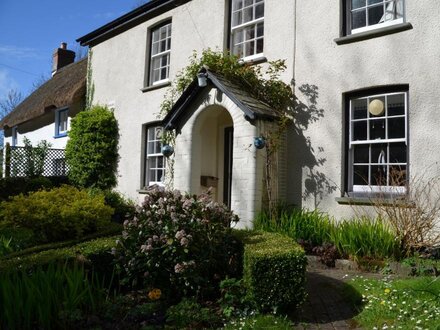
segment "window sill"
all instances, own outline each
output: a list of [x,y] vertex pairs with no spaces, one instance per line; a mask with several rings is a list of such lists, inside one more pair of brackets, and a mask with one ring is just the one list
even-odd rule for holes
[[374,38],[383,36],[396,33],[403,31],[412,29],[414,27],[409,23],[402,23],[398,24],[367,31],[349,35],[334,39],[334,42],[339,45],[341,45],[356,42]]
[[148,86],[141,89],[141,90],[143,93],[154,90],[169,86],[171,85],[171,82],[169,81],[161,83],[154,85]]
[[267,62],[267,58],[264,56],[260,56],[258,57],[253,58],[245,59],[247,58],[243,58],[240,60],[244,63],[242,64],[251,65],[255,65]]
[[67,132],[65,133],[58,134],[54,136],[52,137],[56,139],[66,137],[68,136]]
[[395,198],[384,198],[352,197],[337,197],[335,199],[338,204],[343,205],[347,205],[370,206],[376,205],[387,206],[405,206],[409,207],[411,206],[408,202],[403,199]]

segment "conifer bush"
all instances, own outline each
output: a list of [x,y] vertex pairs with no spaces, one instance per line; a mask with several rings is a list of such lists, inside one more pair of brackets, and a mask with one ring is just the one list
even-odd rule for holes
[[117,182],[116,174],[118,162],[118,145],[119,135],[117,122],[113,112],[102,106],[94,106],[89,110],[81,112],[72,120],[72,124],[69,133],[70,138],[66,147],[66,160],[69,166],[69,179],[75,186],[90,188],[109,189],[115,186]]

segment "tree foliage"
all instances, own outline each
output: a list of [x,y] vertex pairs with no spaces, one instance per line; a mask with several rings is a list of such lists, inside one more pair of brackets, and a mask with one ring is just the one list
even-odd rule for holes
[[0,119],[4,117],[10,113],[22,100],[23,98],[22,93],[15,89],[11,89],[6,96],[6,98],[2,100],[0,100]]
[[117,182],[116,176],[118,161],[118,144],[119,138],[118,125],[113,112],[102,106],[94,106],[90,110],[79,113],[72,121],[71,129],[69,132],[69,140],[66,147],[66,160],[69,166],[69,178],[71,182],[80,187],[87,187],[105,189],[109,189],[115,186]]

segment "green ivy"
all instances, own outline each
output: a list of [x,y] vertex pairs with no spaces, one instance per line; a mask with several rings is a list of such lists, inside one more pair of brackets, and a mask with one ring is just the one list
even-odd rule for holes
[[118,161],[118,142],[119,138],[118,125],[113,112],[102,106],[94,106],[89,110],[79,113],[72,121],[71,129],[69,132],[69,140],[66,147],[66,160],[69,166],[69,178],[72,183],[80,187],[87,187],[103,189],[109,189],[115,186],[117,182],[116,174]]

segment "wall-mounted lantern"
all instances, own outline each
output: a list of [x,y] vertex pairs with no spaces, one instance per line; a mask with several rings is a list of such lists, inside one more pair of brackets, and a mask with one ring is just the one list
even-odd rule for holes
[[265,138],[260,136],[261,137],[255,137],[254,140],[254,146],[258,149],[262,149],[266,146],[266,142]]
[[174,153],[174,148],[171,146],[167,144],[166,144],[162,146],[161,151],[164,156],[168,158],[169,157]]
[[206,87],[207,85],[207,73],[205,72],[200,72],[197,74],[198,82],[198,86],[201,87]]

